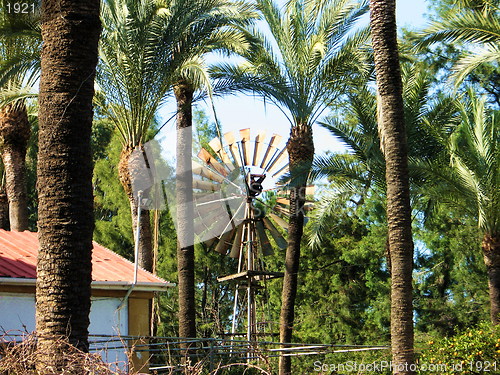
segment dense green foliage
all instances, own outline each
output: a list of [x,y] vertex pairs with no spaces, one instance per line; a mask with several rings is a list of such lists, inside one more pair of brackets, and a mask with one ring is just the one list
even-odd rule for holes
[[464,374],[472,374],[499,373],[498,360],[500,352],[500,335],[497,328],[493,328],[489,325],[484,323],[480,325],[458,331],[451,335],[437,340],[430,340],[422,351],[419,359],[419,363],[422,373],[448,375],[459,373]]

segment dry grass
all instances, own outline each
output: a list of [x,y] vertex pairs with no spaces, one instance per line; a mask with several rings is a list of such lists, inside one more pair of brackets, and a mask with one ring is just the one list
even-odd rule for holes
[[[31,375],[36,374],[35,366],[40,359],[36,344],[36,336],[30,334],[16,335],[16,340],[12,341],[8,333],[0,338],[0,375]],[[125,373],[115,369],[117,367],[104,362],[99,354],[90,353],[86,353],[69,344],[67,341],[62,338],[54,341],[55,351],[63,354],[61,360],[65,365],[63,370],[57,372],[46,366],[44,370],[44,374],[63,374],[114,375],[125,375]]]
[[[20,332],[12,333],[6,332],[0,339],[0,375],[33,375],[37,374],[35,366],[40,364],[40,358],[36,343],[36,335]],[[53,352],[62,354],[60,359],[64,366],[63,371],[55,371],[48,366],[44,366],[43,375],[142,375],[137,373],[119,371],[118,364],[105,363],[99,353],[86,353],[71,345],[62,338],[54,341]],[[213,363],[211,367],[208,358],[192,363],[188,357],[183,361],[184,365],[171,369],[167,374],[200,375],[221,375],[229,373],[245,374],[249,371],[254,374],[256,373],[266,375],[272,374],[271,365],[263,355],[259,361],[266,369],[247,363],[233,363],[227,364]],[[126,354],[131,355],[132,350]]]

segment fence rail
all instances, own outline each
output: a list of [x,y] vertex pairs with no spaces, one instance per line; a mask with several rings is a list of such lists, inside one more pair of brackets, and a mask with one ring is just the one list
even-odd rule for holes
[[[187,357],[193,363],[202,361],[211,369],[233,363],[246,363],[264,361],[282,356],[289,356],[294,357],[356,352],[379,351],[389,350],[388,346],[370,345],[362,345],[303,343],[282,343],[270,341],[252,341],[224,338],[187,338],[171,337],[137,336],[89,335],[90,352],[99,353],[104,356],[112,352],[133,353],[149,356],[149,370],[159,374],[163,372],[171,373],[173,369],[178,369],[185,365]],[[28,334],[20,332],[11,332],[3,336],[3,340],[21,341]]]

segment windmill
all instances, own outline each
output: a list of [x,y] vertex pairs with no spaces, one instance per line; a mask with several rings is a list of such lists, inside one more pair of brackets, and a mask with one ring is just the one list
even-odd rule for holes
[[[241,129],[238,137],[232,132],[228,132],[222,137],[216,137],[209,142],[209,147],[201,148],[192,164],[193,180],[194,231],[198,242],[203,242],[221,254],[227,255],[238,260],[236,272],[218,278],[218,282],[232,282],[236,285],[232,318],[231,337],[237,336],[239,326],[246,321],[246,337],[248,341],[255,341],[258,336],[267,335],[265,322],[257,322],[256,291],[263,288],[267,280],[282,277],[284,273],[267,271],[263,257],[274,254],[271,238],[278,248],[285,249],[287,245],[282,233],[288,229],[287,221],[289,201],[285,188],[277,183],[282,176],[288,172],[288,156],[286,147],[280,135],[274,134],[268,139],[264,131],[259,132],[252,140],[250,129]],[[261,198],[267,192],[274,192],[275,202],[271,204]],[[310,187],[305,194],[313,194],[313,187]]]

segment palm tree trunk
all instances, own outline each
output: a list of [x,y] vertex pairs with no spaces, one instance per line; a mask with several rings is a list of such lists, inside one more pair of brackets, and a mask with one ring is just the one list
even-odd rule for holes
[[[287,145],[287,149],[289,156],[289,167],[292,174],[292,178],[290,196],[290,212],[288,234],[288,243],[285,260],[285,270],[282,293],[282,303],[280,317],[280,343],[291,343],[294,320],[295,302],[297,291],[298,274],[300,261],[300,246],[303,233],[304,217],[303,209],[305,202],[305,188],[307,184],[307,179],[312,163],[314,155],[314,147],[312,135],[312,128],[307,125],[298,125],[293,127]],[[279,375],[285,375],[291,374],[291,357],[287,356],[281,356],[279,362]]]
[[500,322],[500,234],[492,234],[486,233],[483,238],[482,247],[484,257],[484,261],[486,265],[488,274],[488,280],[490,303],[490,312],[492,324],[497,326]]
[[414,374],[409,365],[414,364],[413,333],[412,284],[413,256],[413,246],[411,226],[411,211],[409,195],[409,184],[407,158],[407,143],[404,116],[401,76],[399,62],[395,13],[395,0],[370,0],[370,19],[379,101],[379,127],[381,135],[381,142],[386,162],[387,206],[388,233],[391,262],[391,340],[393,368],[393,374]]
[[0,116],[0,138],[2,142],[1,155],[4,164],[6,177],[6,189],[9,206],[9,217],[11,230],[18,231],[25,231],[28,227],[27,193],[26,178],[26,167],[25,163],[27,144],[30,134],[30,125],[28,120],[27,109],[23,102],[14,104],[10,104],[1,109]]
[[5,189],[5,184],[0,185],[0,229],[8,230],[10,229],[9,222],[9,208],[7,195]]
[[65,367],[66,361],[63,354],[68,343],[86,351],[88,350],[88,333],[91,291],[91,258],[94,223],[92,177],[92,157],[90,144],[93,113],[92,105],[98,41],[100,33],[99,0],[44,0],[42,4],[42,33],[43,43],[39,97],[39,147],[37,172],[39,205],[38,210],[38,223],[40,248],[38,257],[36,295],[36,325],[38,340],[37,372],[45,374],[69,374],[84,374],[85,370],[77,366]]
[[192,167],[192,103],[194,90],[189,83],[182,81],[173,86],[177,102],[177,142],[176,157],[177,161],[176,172],[177,231],[178,242],[177,249],[178,275],[179,310],[179,337],[196,337],[196,313],[195,290],[195,280],[194,269],[195,265],[194,244],[194,221]]
[[[135,179],[139,179],[144,178],[142,166],[139,159],[144,153],[143,147],[139,146],[141,153],[136,153],[132,147],[124,148],[120,156],[120,160],[118,169],[120,181],[129,200],[131,212],[132,228],[135,241],[135,234],[137,230],[138,216],[138,211],[137,198],[134,194],[133,187],[135,185]],[[153,272],[153,246],[151,226],[150,213],[149,209],[141,208],[140,227],[139,245],[138,266],[150,272]],[[139,164],[142,167],[134,167]]]

